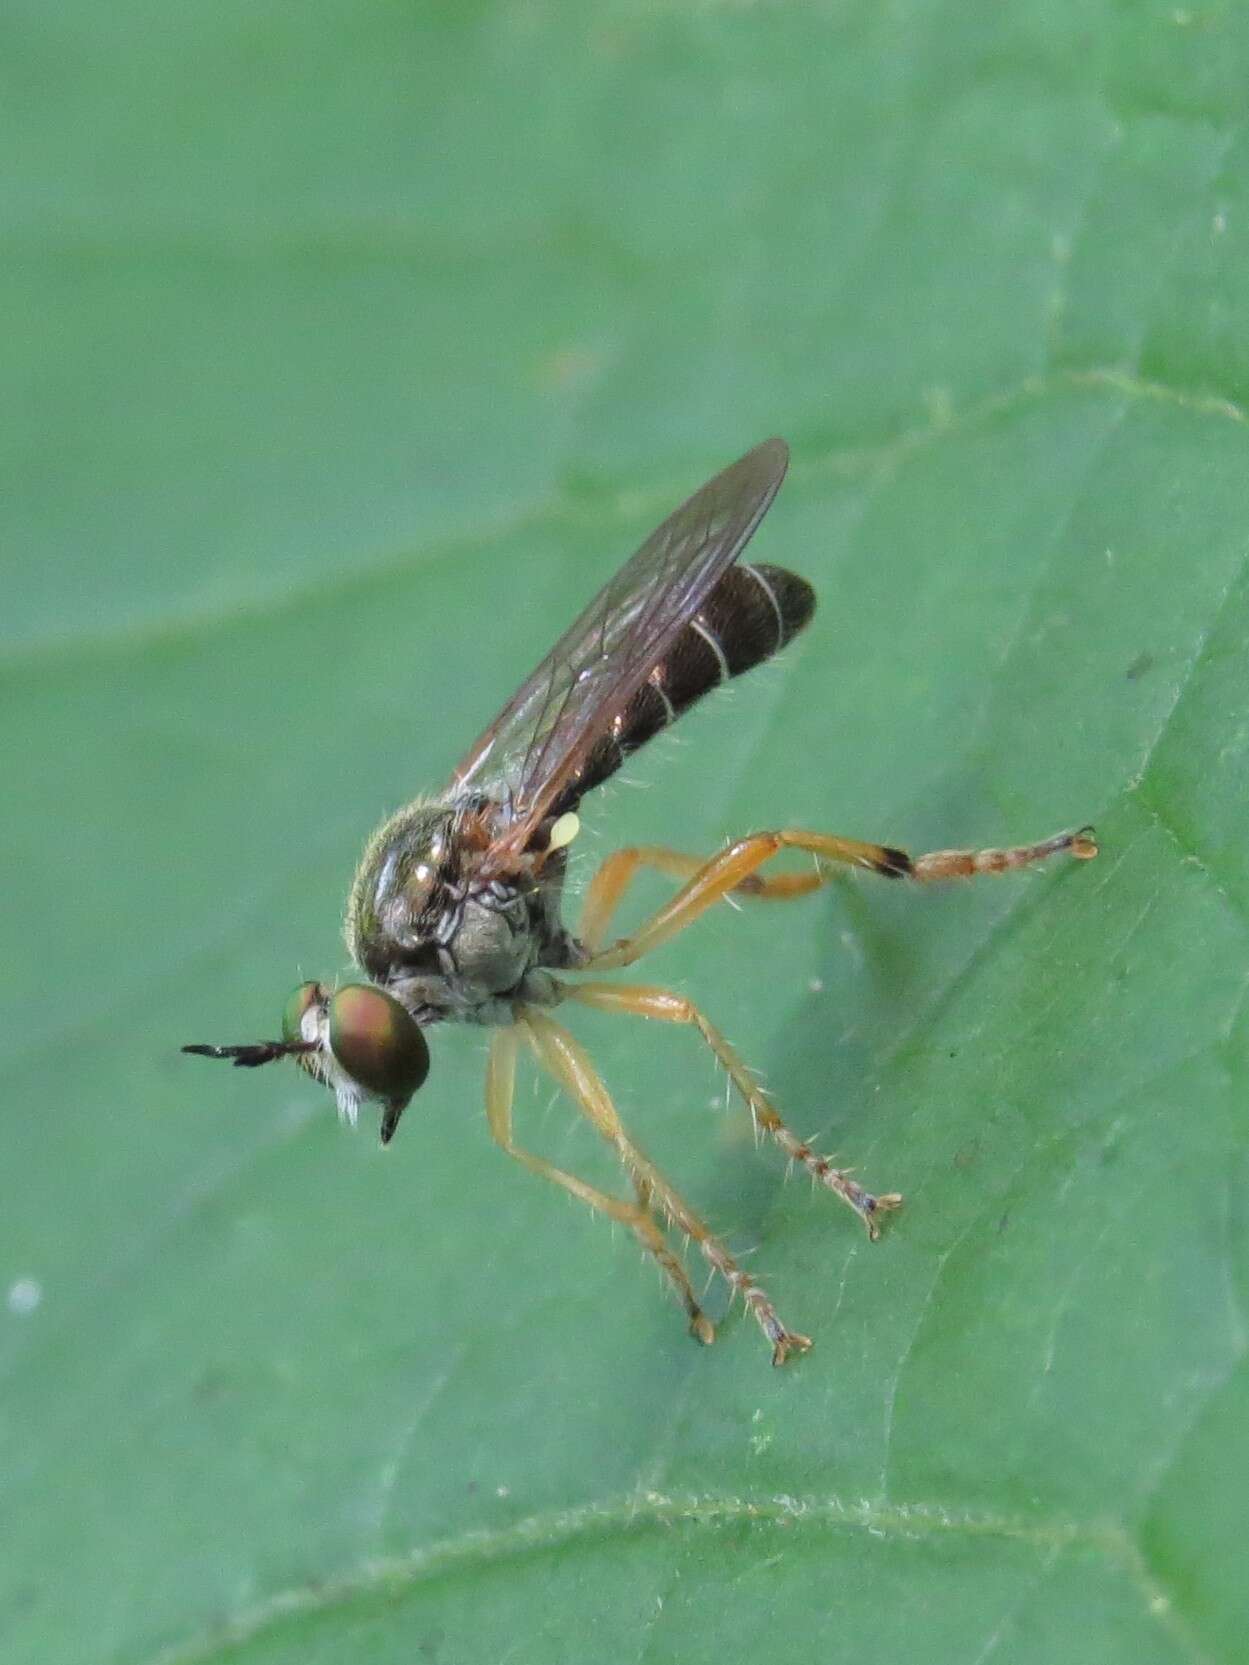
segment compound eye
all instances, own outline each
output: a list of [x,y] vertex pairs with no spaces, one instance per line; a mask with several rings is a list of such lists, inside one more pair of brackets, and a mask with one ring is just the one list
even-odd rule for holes
[[314,1006],[323,1005],[326,999],[326,992],[323,986],[315,982],[307,982],[300,985],[289,998],[284,1009],[282,1021],[282,1038],[289,1045],[294,1045],[306,1039],[301,1028],[304,1015]]
[[421,1030],[404,1007],[392,997],[373,985],[346,985],[336,992],[329,1003],[330,1047],[339,1066],[368,1093],[401,1110],[427,1077],[430,1053]]

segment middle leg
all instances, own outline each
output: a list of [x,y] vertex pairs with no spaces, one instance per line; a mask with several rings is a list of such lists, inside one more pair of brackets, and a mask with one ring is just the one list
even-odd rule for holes
[[898,1208],[903,1200],[899,1193],[872,1194],[788,1129],[772,1100],[728,1040],[690,1000],[658,987],[591,982],[565,985],[567,997],[606,1011],[627,1012],[655,1020],[693,1026],[720,1062],[753,1116],[756,1126],[764,1128],[791,1160],[801,1163],[816,1180],[827,1187],[859,1215],[872,1241],[879,1237],[879,1214]]

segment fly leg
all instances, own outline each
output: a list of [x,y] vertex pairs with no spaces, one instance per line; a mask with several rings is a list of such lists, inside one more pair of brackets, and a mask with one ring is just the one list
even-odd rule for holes
[[701,1309],[682,1261],[669,1245],[652,1211],[654,1206],[653,1192],[649,1182],[635,1178],[634,1185],[637,1201],[638,1216],[633,1229],[668,1277],[688,1315],[690,1334],[705,1345],[710,1345],[715,1339],[715,1329],[712,1322]]
[[[598,953],[611,919],[639,868],[652,868],[674,879],[691,880],[707,863],[707,858],[696,857],[667,846],[626,846],[606,857],[592,878],[586,894],[578,932],[579,939],[591,953]],[[766,878],[754,873],[733,887],[733,892],[762,900],[786,900],[811,893],[827,882],[825,872],[818,870],[777,875]],[[861,846],[883,860],[889,852],[879,846]]]
[[[718,900],[733,892],[762,898],[783,899],[810,892],[827,881],[836,865],[850,865],[893,878],[907,877],[921,883],[1014,870],[1065,851],[1079,859],[1090,859],[1098,853],[1091,826],[1031,844],[1000,849],[935,851],[913,858],[901,849],[794,829],[763,832],[740,839],[701,864],[675,851],[646,847],[620,851],[608,858],[591,885],[586,904],[591,955],[582,970],[606,970],[630,965],[686,928]],[[645,864],[685,878],[682,888],[631,935],[605,948],[598,947],[611,913],[633,873]],[[756,870],[784,849],[801,850],[815,856],[815,872],[762,877]]]
[[774,1366],[784,1363],[791,1353],[805,1352],[811,1345],[810,1338],[788,1330],[758,1282],[740,1268],[728,1251],[656,1167],[628,1136],[604,1085],[579,1042],[541,1010],[531,1007],[517,1008],[518,1022],[541,1065],[555,1078],[612,1147],[640,1191],[677,1228],[694,1240],[710,1265],[742,1299],[772,1346]]
[[879,1214],[900,1207],[902,1199],[899,1193],[872,1194],[795,1135],[785,1124],[775,1105],[731,1044],[690,1000],[661,988],[641,985],[621,985],[593,982],[566,986],[567,997],[606,1011],[630,1013],[655,1020],[694,1026],[718,1060],[752,1114],[755,1125],[768,1133],[791,1160],[801,1163],[813,1176],[856,1212],[865,1225],[870,1240],[880,1237]]
[[640,868],[652,868],[672,878],[685,881],[693,877],[704,864],[704,860],[665,846],[632,846],[619,849],[606,857],[592,877],[586,893],[578,929],[579,940],[592,955],[600,950],[609,924],[630,884]]
[[517,1034],[515,1028],[494,1031],[486,1076],[486,1112],[491,1133],[502,1149],[528,1169],[558,1184],[587,1205],[633,1230],[645,1250],[653,1256],[675,1289],[690,1320],[690,1333],[707,1346],[715,1340],[715,1328],[701,1309],[683,1265],[671,1249],[650,1210],[650,1188],[645,1181],[635,1178],[636,1202],[631,1203],[597,1189],[539,1157],[518,1147],[513,1141],[512,1120]]

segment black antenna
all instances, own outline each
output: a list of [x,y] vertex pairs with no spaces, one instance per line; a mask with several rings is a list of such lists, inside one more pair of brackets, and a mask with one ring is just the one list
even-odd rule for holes
[[304,1054],[319,1049],[316,1041],[287,1042],[283,1041],[265,1041],[256,1043],[222,1046],[203,1044],[184,1045],[181,1049],[182,1053],[232,1061],[235,1067],[254,1068],[287,1056]]

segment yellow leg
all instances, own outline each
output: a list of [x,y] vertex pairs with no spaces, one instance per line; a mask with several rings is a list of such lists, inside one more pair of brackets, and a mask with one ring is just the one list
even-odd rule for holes
[[532,1007],[517,1008],[518,1023],[540,1063],[550,1072],[612,1147],[639,1189],[662,1212],[669,1222],[695,1241],[712,1268],[722,1276],[733,1293],[739,1294],[772,1345],[774,1366],[782,1364],[791,1353],[805,1352],[811,1345],[809,1337],[787,1330],[767,1296],[752,1276],[741,1269],[725,1247],[627,1134],[605,1087],[586,1054],[574,1038],[544,1012]]
[[829,1188],[860,1216],[872,1241],[879,1237],[879,1214],[900,1207],[903,1198],[897,1192],[873,1195],[795,1135],[785,1124],[769,1095],[764,1091],[731,1044],[691,1001],[659,987],[592,983],[566,985],[567,997],[607,1011],[632,1013],[650,1019],[693,1026],[713,1052],[751,1112],[756,1125],[768,1133],[792,1161],[801,1162],[817,1181]]
[[637,1203],[631,1203],[603,1192],[515,1144],[512,1133],[512,1111],[517,1043],[516,1029],[496,1030],[491,1042],[486,1081],[486,1112],[491,1133],[499,1145],[526,1168],[559,1185],[591,1207],[632,1230],[672,1283],[689,1317],[691,1334],[708,1346],[715,1340],[714,1326],[702,1311],[683,1266],[671,1249],[651,1213],[649,1186],[636,1180]]
[[[1016,869],[1065,851],[1079,859],[1092,859],[1098,850],[1089,826],[1035,843],[1002,849],[934,851],[914,859],[899,849],[794,829],[765,832],[742,838],[690,871],[690,859],[677,852],[645,847],[619,852],[605,862],[586,896],[590,937],[582,937],[592,954],[584,969],[613,969],[631,964],[683,930],[729,892],[776,898],[805,894],[827,880],[831,865],[857,866],[891,877],[908,877],[922,883]],[[631,935],[602,950],[598,945],[609,917],[633,872],[641,865],[657,866],[670,873],[687,875],[685,885]],[[764,880],[755,870],[785,848],[810,852],[816,859],[816,872]]]
[[[665,846],[632,846],[623,848],[606,857],[594,875],[587,890],[578,932],[579,940],[593,953],[600,948],[609,923],[630,883],[641,868],[652,868],[672,878],[686,880],[695,876],[706,864],[706,858],[693,856]],[[761,900],[786,900],[815,891],[827,881],[825,875],[818,870],[804,873],[787,873],[766,879],[754,874],[734,888],[736,892]]]
[[608,926],[625,892],[639,869],[645,867],[653,868],[671,877],[684,880],[694,876],[701,864],[698,859],[663,846],[636,846],[619,849],[605,858],[593,876],[587,890],[578,929],[578,937],[587,950],[594,954],[600,948]]

